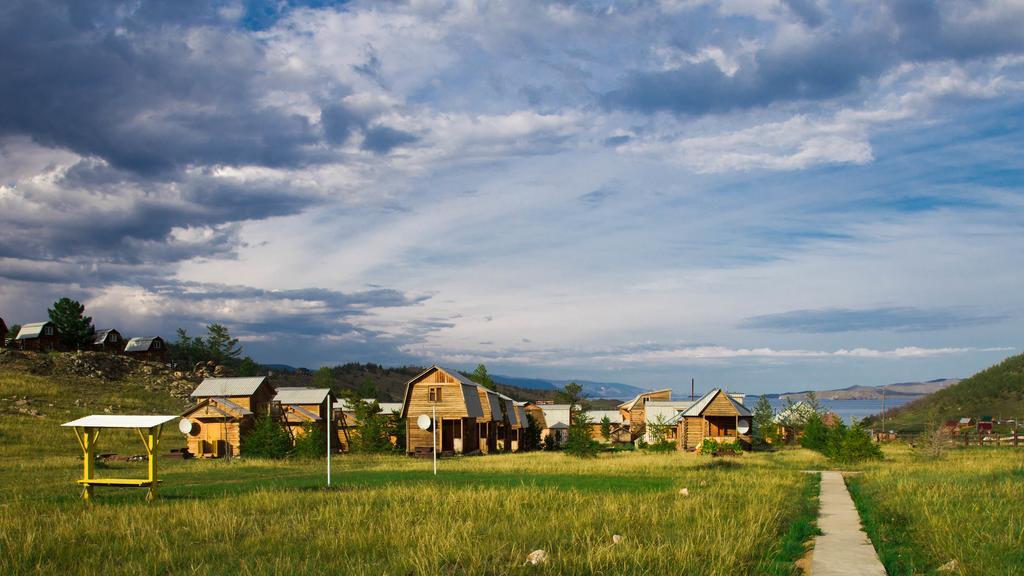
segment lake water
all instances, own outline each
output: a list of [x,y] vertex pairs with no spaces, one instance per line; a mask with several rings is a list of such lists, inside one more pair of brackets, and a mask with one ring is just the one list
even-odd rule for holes
[[[825,409],[836,413],[848,424],[852,418],[861,419],[881,412],[882,408],[881,399],[876,400],[818,400]],[[916,396],[888,396],[885,403],[887,411],[919,397]],[[777,413],[788,404],[785,400],[770,398],[769,401]],[[752,395],[746,397],[745,404],[752,409],[757,400],[757,396]]]

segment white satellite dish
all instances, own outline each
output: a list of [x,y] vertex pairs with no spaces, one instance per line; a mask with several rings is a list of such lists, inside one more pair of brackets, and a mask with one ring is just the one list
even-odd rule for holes
[[749,420],[739,420],[737,430],[741,434],[747,434],[750,430],[750,424]]
[[194,434],[197,430],[197,426],[190,420],[186,418],[179,419],[178,429],[183,434],[190,435]]
[[425,430],[431,430],[432,426],[432,421],[431,417],[425,414],[421,414],[417,419],[417,424],[420,429]]

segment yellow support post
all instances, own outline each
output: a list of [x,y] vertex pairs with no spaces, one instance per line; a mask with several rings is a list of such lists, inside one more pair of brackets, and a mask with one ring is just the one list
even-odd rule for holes
[[93,486],[87,482],[93,479],[94,465],[94,452],[96,440],[98,437],[98,430],[95,431],[95,437],[92,430],[84,427],[82,436],[84,464],[83,479],[86,483],[83,492],[83,500],[89,501],[93,494]]

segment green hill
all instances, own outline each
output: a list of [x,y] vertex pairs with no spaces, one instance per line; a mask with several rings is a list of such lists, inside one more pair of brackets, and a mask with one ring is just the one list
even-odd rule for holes
[[[1001,362],[951,386],[887,412],[885,427],[894,431],[917,432],[927,429],[932,422],[937,426],[949,420],[970,417],[991,416],[995,418],[1023,420],[1024,416],[1024,354],[1010,357]],[[871,418],[870,424],[877,426],[881,423],[878,415]]]

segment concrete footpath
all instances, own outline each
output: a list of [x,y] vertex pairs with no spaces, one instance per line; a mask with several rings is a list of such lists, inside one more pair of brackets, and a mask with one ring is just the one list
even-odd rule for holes
[[885,576],[886,572],[866,534],[862,529],[859,516],[841,474],[833,471],[823,471],[821,475],[821,488],[818,526],[823,533],[815,539],[811,565],[811,576]]

